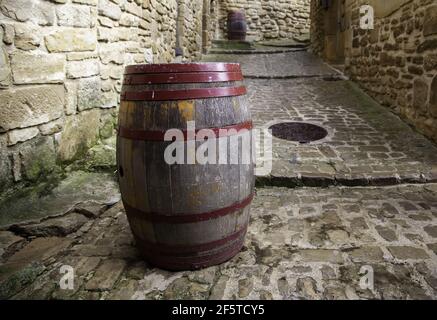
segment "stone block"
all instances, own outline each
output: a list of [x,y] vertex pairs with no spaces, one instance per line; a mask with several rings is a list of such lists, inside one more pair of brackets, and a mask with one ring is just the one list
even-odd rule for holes
[[431,54],[429,55],[424,57],[424,67],[426,71],[430,71],[437,70],[437,54]]
[[3,47],[1,47],[0,50],[0,87],[6,87],[10,85],[11,83],[11,72],[9,63],[9,59],[7,54]]
[[[65,95],[64,94],[64,85],[44,85],[40,86],[17,88],[2,92],[0,90],[0,132],[16,128],[23,128],[40,124],[59,118],[63,112]],[[14,108],[10,108],[11,104]]]
[[102,103],[101,80],[98,77],[94,78],[84,79],[79,82],[78,89],[78,110],[80,111],[93,108],[100,107]]
[[77,5],[66,5],[58,7],[56,13],[57,13],[58,23],[60,26],[79,27],[87,28],[92,26],[92,20],[93,18],[91,12],[90,7]]
[[56,166],[56,156],[53,137],[47,136],[41,136],[41,137],[31,140],[23,144],[20,148],[21,165],[24,176],[27,180],[36,181],[40,178],[49,174],[53,171]]
[[65,119],[61,118],[54,121],[48,122],[50,123],[43,124],[39,126],[39,129],[42,135],[51,135],[53,134],[61,131],[63,127],[64,123],[64,120]]
[[91,51],[96,50],[97,38],[95,30],[89,29],[84,29],[66,28],[64,29],[59,29],[50,34],[45,37],[45,41],[47,48],[50,52],[58,52]]
[[52,218],[39,223],[23,225],[18,225],[13,227],[12,230],[28,237],[31,236],[41,237],[58,236],[65,236],[72,233],[76,231],[89,220],[86,217],[80,214],[76,213],[71,213],[67,215],[57,218]]
[[38,238],[33,240],[27,245],[22,249],[9,258],[8,263],[19,263],[24,265],[36,261],[43,261],[55,255],[69,246],[71,242],[71,240],[65,238],[53,237],[48,237],[46,238]]
[[3,34],[3,42],[8,45],[9,45],[13,44],[14,38],[14,32],[15,32],[13,24],[5,23],[1,23],[3,24],[0,24]]
[[[137,5],[136,3],[132,2],[125,2],[124,7],[125,11],[130,13],[136,16],[141,17],[142,17],[142,9],[141,5]],[[190,17],[188,15],[184,17],[186,18],[186,19]]]
[[16,144],[20,142],[23,142],[29,140],[33,138],[39,134],[39,130],[35,127],[30,127],[32,128],[18,129],[12,130],[8,132],[8,146],[11,146]]
[[423,112],[426,112],[427,108],[428,96],[428,85],[426,81],[421,79],[416,79],[413,84],[413,106],[417,109]]
[[14,246],[21,242],[23,242],[25,239],[19,236],[17,236],[13,233],[9,231],[0,231],[0,258],[6,253],[8,252],[8,248],[12,246]]
[[15,84],[33,84],[56,83],[62,82],[65,78],[65,74],[64,70],[65,66],[65,56],[61,54],[48,54],[44,53],[22,52],[17,51],[11,55],[11,65],[13,72],[13,79]]
[[40,46],[41,38],[40,28],[34,25],[26,23],[28,24],[15,24],[15,34],[14,41],[15,45],[18,49],[25,50],[32,50]]
[[423,32],[424,36],[429,36],[433,34],[437,34],[437,5],[427,8],[427,9],[425,13]]
[[84,111],[74,116],[67,117],[63,132],[61,134],[58,147],[58,157],[61,161],[66,162],[71,161],[78,157],[83,156],[90,147],[95,144],[98,138],[99,132],[100,111],[96,109],[94,110]]
[[100,71],[99,64],[98,60],[94,59],[87,59],[89,60],[77,61],[70,61],[67,65],[67,78],[72,78],[72,79],[76,78],[89,77],[93,76],[98,75]]
[[424,249],[407,246],[391,246],[387,248],[393,256],[397,259],[403,260],[412,259],[425,259],[430,258]]
[[317,249],[308,249],[304,250],[299,250],[299,255],[304,262],[323,262],[338,263],[342,263],[343,259],[341,252],[333,250]]
[[105,16],[113,20],[118,21],[121,17],[122,12],[119,5],[112,3],[107,0],[99,0],[98,5],[98,11],[99,15]]
[[101,46],[101,50],[99,51],[99,55],[102,63],[104,64],[113,63],[118,64],[120,65],[124,63],[125,49],[125,47],[120,45],[116,43],[112,43],[110,44],[106,44]]
[[31,20],[35,22],[40,25],[49,26],[53,25],[55,20],[54,7],[53,5],[49,3],[44,1],[22,0],[2,0],[0,3],[0,11],[6,16],[13,19],[21,22],[25,22]]
[[429,225],[424,227],[424,230],[430,237],[437,238],[437,225]]
[[88,290],[104,291],[111,290],[114,286],[126,266],[126,261],[119,259],[111,259],[109,260],[105,260],[97,269],[92,279],[86,284],[85,288]]

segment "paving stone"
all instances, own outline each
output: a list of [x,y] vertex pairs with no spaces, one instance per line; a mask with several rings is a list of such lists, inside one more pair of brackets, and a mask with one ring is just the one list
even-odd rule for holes
[[103,213],[107,207],[106,205],[98,202],[92,201],[87,201],[76,205],[75,210],[76,211],[86,216],[86,217],[95,219]]
[[109,259],[102,262],[95,272],[94,276],[86,283],[85,287],[87,290],[98,291],[104,291],[111,290],[114,286],[124,269],[126,265],[125,261],[118,259]]
[[44,267],[38,263],[34,262],[22,268],[17,268],[12,264],[6,264],[0,266],[0,299],[6,299],[10,298],[22,290],[28,285],[32,283],[44,270]]
[[165,299],[179,300],[184,299],[184,300],[188,299],[190,300],[207,299],[209,292],[209,286],[195,282],[191,282],[185,277],[177,279],[170,284],[165,291],[163,297]]
[[22,265],[36,261],[43,261],[49,258],[54,256],[60,252],[64,250],[70,245],[72,241],[66,238],[56,237],[48,237],[44,238],[37,238],[33,240],[29,243],[22,249],[18,251],[7,260],[7,263],[18,263]]
[[335,250],[319,249],[309,249],[305,250],[300,250],[298,253],[303,262],[324,262],[341,263],[343,260],[341,253],[341,252]]
[[26,240],[25,239],[19,236],[18,236],[11,232],[7,231],[0,231],[0,257],[6,256],[6,254],[11,253],[14,247],[15,247],[19,244],[24,242]]
[[[102,200],[77,198],[67,210],[92,219],[69,237],[64,250],[45,246],[43,252],[22,254],[25,258],[5,263],[0,269],[9,268],[9,275],[14,275],[27,268],[28,262],[44,261],[45,265],[20,277],[5,276],[14,298],[45,297],[53,290],[54,275],[59,276],[59,265],[66,264],[73,266],[77,275],[77,291],[62,294],[56,289],[50,297],[62,299],[257,299],[418,299],[435,298],[435,292],[430,291],[435,283],[431,270],[436,270],[434,233],[432,215],[437,213],[437,184],[423,184],[437,162],[437,148],[384,108],[372,101],[350,81],[325,81],[324,77],[329,73],[319,59],[306,53],[285,53],[277,55],[248,55],[235,58],[243,63],[243,69],[247,76],[248,96],[256,129],[274,121],[309,121],[320,124],[329,130],[327,139],[317,143],[301,144],[273,138],[273,172],[261,184],[251,208],[251,221],[244,248],[236,257],[221,265],[193,272],[167,272],[148,266],[137,254],[119,194],[110,204]],[[85,50],[83,54],[67,54],[67,66],[72,62],[96,59],[95,54],[88,55],[88,39],[76,33],[58,42],[63,33],[52,33],[45,37],[51,51]],[[98,77],[79,81],[80,109],[89,123],[101,116],[97,111],[84,109],[103,106],[99,92],[106,87],[103,80]],[[117,71],[125,62],[122,44],[102,44],[99,56],[103,60],[102,78],[110,77],[109,64],[117,64]],[[70,121],[70,129],[58,149],[63,159],[73,159],[77,149],[75,123]],[[103,1],[98,10],[108,17],[105,24],[127,23],[126,12],[114,10]],[[375,272],[375,291],[364,290],[359,287],[361,266],[371,266]],[[251,76],[278,76],[315,75],[320,77],[309,79],[251,79]],[[72,195],[75,188],[57,190],[56,199]],[[275,188],[268,184],[291,187],[322,186],[327,188]],[[30,119],[20,119],[9,130],[17,128]],[[98,134],[89,129],[90,144]],[[103,174],[97,173],[92,179],[94,185]],[[406,183],[395,187],[384,185],[401,182]],[[98,191],[99,195],[111,192],[103,188]],[[136,10],[129,1],[128,13]],[[223,59],[235,59],[231,54]],[[108,179],[103,179],[104,185],[109,185]],[[65,45],[73,40],[74,46]],[[267,104],[270,112],[264,112]],[[351,188],[334,185],[355,186]]]
[[211,289],[211,293],[209,297],[210,300],[218,300],[223,299],[224,295],[224,292],[227,286],[228,280],[229,282],[229,277],[227,276],[221,276],[214,285]]
[[238,285],[238,297],[241,298],[245,298],[249,296],[253,289],[253,279],[251,278],[247,278],[239,280]]
[[434,254],[436,254],[437,256],[437,243],[432,243],[434,244],[427,244],[428,248],[434,252]]
[[434,238],[437,238],[437,225],[430,225],[425,227],[424,226],[424,231],[430,236]]
[[[269,177],[258,178],[258,184],[294,186],[298,185],[321,186],[340,184],[348,186],[361,185],[389,185],[404,182],[425,182],[419,177],[429,175],[431,171],[427,163],[437,165],[436,146],[416,133],[398,118],[372,100],[350,81],[326,81],[322,78],[302,79],[251,79],[256,77],[318,74],[324,76],[327,71],[320,67],[319,60],[304,53],[285,53],[277,55],[212,55],[203,57],[207,61],[237,61],[241,63],[248,90],[249,103],[256,128],[264,128],[267,124],[285,121],[299,121],[318,122],[330,132],[327,139],[321,142],[302,145],[280,139],[273,139],[273,161],[272,172]],[[313,61],[308,64],[298,64],[299,60]],[[389,159],[390,165],[381,164],[381,161]],[[265,113],[266,102],[269,106],[269,112]],[[385,126],[388,120],[393,126]],[[314,149],[307,150],[308,145]]]
[[89,220],[86,217],[80,214],[74,213],[70,213],[65,216],[57,218],[52,218],[40,223],[35,224],[23,225],[16,225],[11,227],[11,229],[18,233],[27,237],[30,236],[44,237],[51,236],[65,236],[72,233],[76,231]]
[[301,278],[297,279],[296,284],[296,288],[298,295],[305,299],[316,300],[320,299],[320,294],[319,294],[316,286],[316,282],[313,278],[309,277],[305,277],[307,278]]
[[138,288],[138,282],[133,280],[128,279],[124,279],[120,281],[120,282],[114,290],[113,289],[107,298],[107,299],[114,300],[131,300],[133,299]]
[[398,238],[395,231],[389,228],[380,226],[376,226],[375,228],[376,230],[382,238],[390,242],[399,240],[398,239]]
[[390,246],[388,247],[387,247],[391,254],[397,259],[403,260],[412,259],[425,259],[429,258],[428,254],[422,249],[408,246]]
[[378,247],[362,247],[360,248],[354,249],[348,252],[349,256],[351,257],[352,261],[363,262],[374,262],[383,261],[384,259],[384,255],[382,250]]
[[102,256],[100,257],[109,256],[112,252],[112,247],[110,246],[102,246],[90,244],[78,244],[80,245],[76,245],[72,248],[73,254],[80,256],[93,257],[93,256],[97,257]]

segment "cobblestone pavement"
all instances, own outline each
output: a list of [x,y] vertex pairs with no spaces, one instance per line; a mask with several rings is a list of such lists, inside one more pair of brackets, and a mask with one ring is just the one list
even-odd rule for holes
[[[104,196],[95,195],[82,201],[76,199],[71,210],[63,199],[58,216],[46,216],[32,223],[20,222],[0,228],[0,298],[21,299],[312,299],[437,299],[437,220],[436,147],[388,111],[375,103],[352,83],[332,76],[330,68],[306,53],[238,55],[247,75],[280,77],[288,79],[246,79],[256,127],[262,128],[279,121],[306,121],[324,126],[330,132],[327,138],[316,143],[298,144],[273,138],[273,171],[269,177],[258,177],[257,194],[252,204],[250,225],[243,250],[227,263],[197,271],[170,272],[154,268],[141,260],[136,249],[122,204],[113,204]],[[73,290],[60,290],[61,266],[73,266],[75,275]],[[290,64],[281,69],[275,60]],[[44,206],[50,206],[50,198],[45,198]],[[115,185],[113,180],[101,186]],[[75,184],[74,189],[87,189]],[[35,210],[22,207],[22,212]],[[109,199],[116,199],[118,195],[112,194]],[[55,200],[51,207],[57,208]]]
[[243,72],[246,78],[261,78],[266,77],[271,78],[292,77],[308,77],[323,76],[328,77],[339,76],[333,69],[319,59],[305,51],[297,51],[295,52],[269,54],[213,54],[205,56],[202,60],[210,62],[236,62],[241,64]]
[[[1,296],[16,299],[28,298],[43,299],[51,298],[66,299],[276,299],[370,299],[374,298],[393,299],[428,299],[436,297],[437,290],[437,184],[388,187],[348,188],[341,187],[292,189],[272,187],[259,189],[252,206],[251,221],[244,249],[236,257],[221,265],[194,272],[169,272],[151,267],[141,261],[135,248],[124,210],[120,203],[107,210],[90,206],[71,213],[62,219],[76,222],[76,231],[63,237],[54,233],[49,237],[31,237],[37,230],[38,235],[51,224],[50,219],[45,221],[45,226],[22,227],[14,236],[6,231],[0,233],[1,244],[10,243],[3,255],[6,261],[2,268]],[[76,276],[73,290],[61,290],[58,285],[62,275],[59,270],[64,264],[74,267]],[[374,288],[360,288],[360,270],[367,274],[372,269],[374,278]],[[10,246],[22,249],[14,253]],[[26,235],[25,239],[17,234]]]
[[[388,185],[398,183],[437,182],[437,147],[415,131],[388,110],[375,102],[354,84],[338,76],[332,77],[333,70],[328,67],[317,58],[306,52],[260,55],[213,55],[205,59],[211,61],[237,61],[241,63],[245,75],[250,77],[246,81],[251,110],[257,128],[267,128],[272,124],[287,121],[303,121],[320,125],[329,131],[327,139],[303,145],[276,138],[273,139],[273,169],[270,176],[258,179],[260,183],[291,186],[300,185],[323,186],[336,184],[353,186],[362,185]],[[294,79],[251,79],[264,76],[280,77],[297,77]],[[306,79],[310,76],[319,77]]]

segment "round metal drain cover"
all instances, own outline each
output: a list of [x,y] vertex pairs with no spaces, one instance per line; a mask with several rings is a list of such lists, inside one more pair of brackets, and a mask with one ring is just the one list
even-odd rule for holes
[[322,127],[313,124],[301,122],[283,122],[285,123],[280,123],[270,126],[270,128],[272,131],[272,135],[278,138],[286,140],[293,141],[301,143],[307,143],[323,139],[328,135],[328,131]]

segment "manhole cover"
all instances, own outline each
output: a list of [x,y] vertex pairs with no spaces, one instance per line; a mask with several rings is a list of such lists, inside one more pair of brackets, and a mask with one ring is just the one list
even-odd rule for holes
[[293,141],[301,143],[308,143],[314,141],[320,140],[324,138],[328,135],[328,131],[322,127],[313,124],[300,122],[286,122],[284,123],[280,123],[270,126],[270,128],[272,131],[272,135],[278,138],[286,140]]

